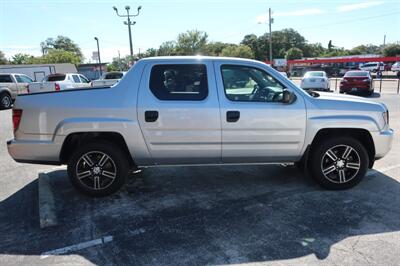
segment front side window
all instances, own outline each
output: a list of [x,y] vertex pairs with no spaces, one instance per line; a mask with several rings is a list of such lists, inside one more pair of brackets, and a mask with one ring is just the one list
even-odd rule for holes
[[204,100],[208,94],[208,81],[207,77],[206,66],[202,64],[179,64],[175,65],[156,65],[152,68],[150,76],[150,89],[155,96],[157,98],[161,100],[180,100],[197,101]]
[[229,100],[234,101],[267,102],[282,102],[283,91],[285,87],[273,77],[264,71],[256,68],[244,66],[230,65],[226,65],[221,67],[224,88],[226,96]]
[[80,79],[81,79],[82,83],[89,83],[90,81],[85,77],[81,75],[79,75]]
[[19,76],[22,81],[22,83],[32,83],[33,81],[30,77],[23,75],[21,75]]
[[16,75],[14,76],[17,81],[17,83],[23,83],[22,79],[21,79],[20,75]]

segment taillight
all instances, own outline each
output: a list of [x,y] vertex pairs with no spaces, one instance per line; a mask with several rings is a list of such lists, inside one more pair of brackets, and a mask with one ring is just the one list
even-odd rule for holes
[[55,91],[60,91],[60,85],[57,83],[55,83]]
[[18,130],[22,115],[22,110],[20,109],[13,109],[12,111],[13,127],[15,133]]

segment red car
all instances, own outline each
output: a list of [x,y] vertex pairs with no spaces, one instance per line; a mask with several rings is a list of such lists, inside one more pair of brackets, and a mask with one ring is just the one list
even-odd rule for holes
[[344,76],[341,81],[340,84],[340,93],[365,93],[368,95],[372,95],[374,91],[374,89],[372,83],[372,78],[369,72],[367,71],[348,71]]

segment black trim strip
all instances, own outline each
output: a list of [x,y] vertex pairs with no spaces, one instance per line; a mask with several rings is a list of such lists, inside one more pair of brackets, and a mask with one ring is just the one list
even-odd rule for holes
[[60,165],[62,164],[58,161],[49,161],[33,160],[26,160],[14,159],[16,162],[21,163],[37,164],[50,165]]

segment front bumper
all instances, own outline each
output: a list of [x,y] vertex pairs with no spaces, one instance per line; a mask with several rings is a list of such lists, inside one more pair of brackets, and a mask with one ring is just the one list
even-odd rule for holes
[[60,165],[59,158],[61,148],[60,145],[55,143],[51,141],[23,140],[17,140],[13,139],[8,141],[7,140],[7,145],[8,151],[10,155],[15,161],[25,163],[47,164],[56,165]]
[[383,131],[377,132],[371,132],[371,135],[373,139],[375,147],[375,159],[379,159],[385,156],[390,150],[392,146],[394,131],[393,129],[388,129]]

